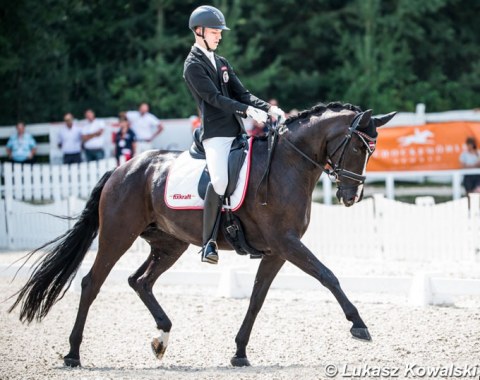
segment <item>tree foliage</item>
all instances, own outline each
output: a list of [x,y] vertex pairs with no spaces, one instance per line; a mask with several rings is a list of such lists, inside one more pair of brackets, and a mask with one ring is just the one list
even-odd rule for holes
[[[480,2],[465,2],[458,0],[343,0],[271,0],[264,2],[249,0],[211,0],[225,13],[231,32],[225,32],[218,53],[229,59],[247,88],[264,99],[277,98],[284,109],[305,108],[318,102],[338,100],[373,109],[378,113],[393,110],[412,111],[416,103],[425,102],[429,111],[479,107],[480,85],[480,24],[476,19],[480,9]],[[5,3],[0,9],[0,124],[11,124],[20,119],[32,122],[59,120],[67,110],[80,117],[86,108],[94,108],[99,116],[115,115],[121,110],[136,108],[139,102],[147,101],[159,117],[187,117],[195,112],[195,105],[183,82],[183,62],[194,39],[188,28],[188,19],[192,10],[204,2],[189,0],[180,2],[171,0],[19,0]]]

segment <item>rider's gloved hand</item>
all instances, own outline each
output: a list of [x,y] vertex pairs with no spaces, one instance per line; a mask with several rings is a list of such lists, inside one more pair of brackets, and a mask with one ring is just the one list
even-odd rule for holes
[[251,117],[254,120],[260,123],[264,123],[267,121],[268,115],[266,112],[260,109],[249,106],[246,111],[247,116]]
[[275,118],[278,123],[280,123],[285,120],[285,113],[282,109],[277,106],[271,106],[268,112],[269,115]]

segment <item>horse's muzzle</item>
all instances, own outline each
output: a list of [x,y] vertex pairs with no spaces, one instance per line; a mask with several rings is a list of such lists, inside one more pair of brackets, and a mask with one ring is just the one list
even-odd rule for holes
[[342,204],[347,207],[349,207],[362,200],[363,196],[363,187],[361,190],[359,195],[358,188],[357,186],[356,188],[342,189],[338,189],[336,193],[337,198],[340,204]]

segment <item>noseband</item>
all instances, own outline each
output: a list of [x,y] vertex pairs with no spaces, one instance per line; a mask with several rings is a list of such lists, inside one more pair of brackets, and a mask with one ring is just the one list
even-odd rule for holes
[[[376,140],[365,133],[357,130],[358,126],[359,126],[362,114],[360,113],[354,117],[344,138],[340,144],[334,149],[333,153],[327,156],[327,162],[330,167],[331,168],[327,169],[309,157],[297,147],[289,140],[285,138],[284,141],[298,153],[321,170],[328,175],[332,182],[340,182],[344,178],[356,181],[360,185],[365,182],[366,176],[360,175],[345,169],[342,166],[346,150],[354,133],[357,135],[366,147],[369,157],[374,153]],[[284,134],[289,129],[284,125],[271,128],[280,135]],[[333,163],[332,159],[339,150],[340,152],[340,157],[337,163]],[[345,188],[348,186],[342,186]]]

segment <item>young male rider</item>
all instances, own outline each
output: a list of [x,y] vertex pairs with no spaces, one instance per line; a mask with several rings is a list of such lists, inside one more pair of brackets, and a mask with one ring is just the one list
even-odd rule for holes
[[228,183],[228,156],[232,142],[239,135],[245,132],[241,118],[249,117],[258,122],[266,122],[268,114],[278,119],[284,118],[285,114],[279,107],[273,106],[251,94],[242,84],[226,59],[213,53],[222,39],[222,30],[230,30],[226,25],[224,16],[220,10],[211,6],[200,6],[192,12],[189,21],[189,28],[194,32],[195,42],[184,64],[184,79],[199,108],[201,117],[201,133],[200,137],[206,153],[206,160],[211,182],[208,185],[205,197],[205,202],[203,214],[202,261],[213,264],[218,264],[218,248],[216,242],[218,228],[214,225],[219,222],[223,199]]

